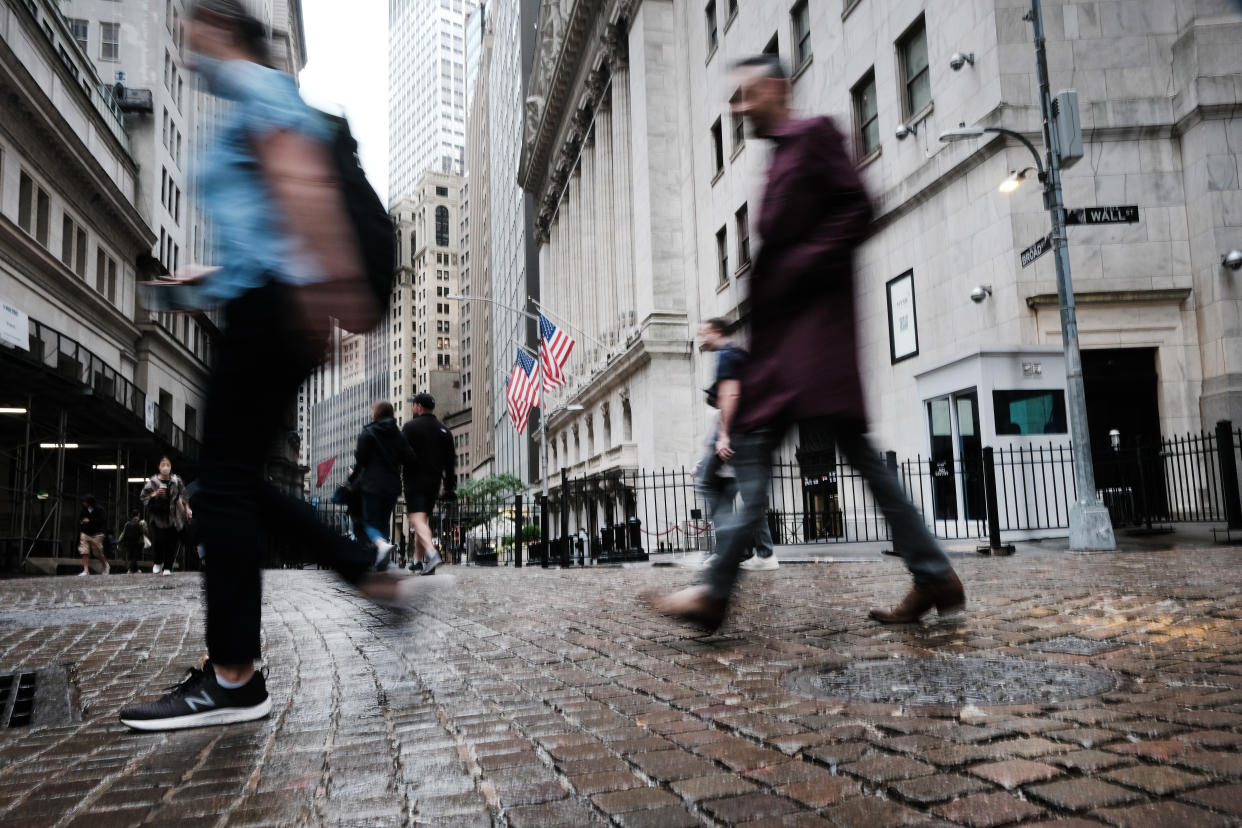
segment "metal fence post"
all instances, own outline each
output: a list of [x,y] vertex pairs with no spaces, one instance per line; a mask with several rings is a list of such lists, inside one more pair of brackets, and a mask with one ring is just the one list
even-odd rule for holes
[[514,551],[514,567],[519,569],[522,565],[522,550],[524,530],[523,522],[523,495],[520,493],[515,494],[515,518]]
[[549,534],[549,499],[547,495],[541,495],[540,500],[540,539],[542,555],[541,567],[547,569],[550,563]]
[[1016,548],[1012,545],[1002,545],[1000,534],[999,507],[994,458],[994,449],[989,446],[983,448],[982,453],[987,519],[989,530],[989,545],[976,547],[979,554],[1001,555],[1012,555]]
[[1230,530],[1242,529],[1242,495],[1240,495],[1232,423],[1226,419],[1216,423],[1216,436],[1228,526]]
[[561,536],[560,540],[561,560],[561,567],[568,567],[570,563],[570,554],[568,538],[569,508],[568,474],[566,468],[562,468],[561,477],[561,511],[560,520]]

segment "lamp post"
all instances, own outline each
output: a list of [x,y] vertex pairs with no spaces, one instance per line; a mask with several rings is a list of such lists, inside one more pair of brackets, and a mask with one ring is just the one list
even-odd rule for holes
[[[1033,25],[1045,160],[1041,162],[1040,155],[1031,142],[1015,131],[998,127],[964,127],[942,133],[939,139],[944,143],[977,138],[988,132],[1005,134],[1017,138],[1029,149],[1034,157],[1039,178],[1044,185],[1044,204],[1051,217],[1051,239],[1056,271],[1061,326],[1067,376],[1067,403],[1074,456],[1073,466],[1077,495],[1069,510],[1071,550],[1107,550],[1115,548],[1115,536],[1108,511],[1096,491],[1085,399],[1085,392],[1067,240],[1060,174],[1062,149],[1058,130],[1054,129],[1041,0],[1031,0],[1030,10],[1023,17]],[[1024,175],[1024,171],[1013,176],[1002,185],[1002,192],[1014,191]]]

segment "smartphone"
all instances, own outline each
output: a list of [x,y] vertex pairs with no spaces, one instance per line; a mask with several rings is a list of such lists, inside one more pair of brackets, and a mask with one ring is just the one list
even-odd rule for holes
[[207,309],[210,303],[198,285],[175,282],[155,281],[137,283],[137,297],[140,304],[148,310],[154,312],[193,312]]

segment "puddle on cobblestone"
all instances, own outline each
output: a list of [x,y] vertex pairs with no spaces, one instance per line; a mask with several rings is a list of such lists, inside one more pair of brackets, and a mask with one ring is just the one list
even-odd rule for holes
[[1120,649],[1125,645],[1109,640],[1092,640],[1070,635],[1042,641],[1031,642],[1023,646],[1027,649],[1040,652],[1079,655],[1096,655]]
[[161,604],[143,603],[134,604],[54,607],[37,609],[0,611],[0,627],[34,628],[115,622],[119,621],[140,620],[153,616],[164,617],[181,612],[191,612],[195,607],[184,603],[174,604]]
[[1002,657],[964,657],[960,658],[901,658],[858,662],[842,668],[800,670],[786,676],[786,686],[802,695],[869,703],[917,706],[950,705],[998,706],[1031,703],[1053,703],[1103,694],[1117,686],[1112,673],[1097,668]]

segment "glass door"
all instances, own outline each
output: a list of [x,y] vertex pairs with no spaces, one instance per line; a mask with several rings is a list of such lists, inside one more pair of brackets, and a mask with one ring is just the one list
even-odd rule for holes
[[955,446],[952,407],[949,397],[928,401],[927,406],[931,448],[930,469],[934,518],[938,520],[956,520],[958,515],[956,486],[954,470],[954,450]]
[[983,476],[983,462],[980,432],[977,393],[972,389],[953,395],[956,412],[959,452],[962,469],[962,492],[966,520],[986,520],[986,506]]

